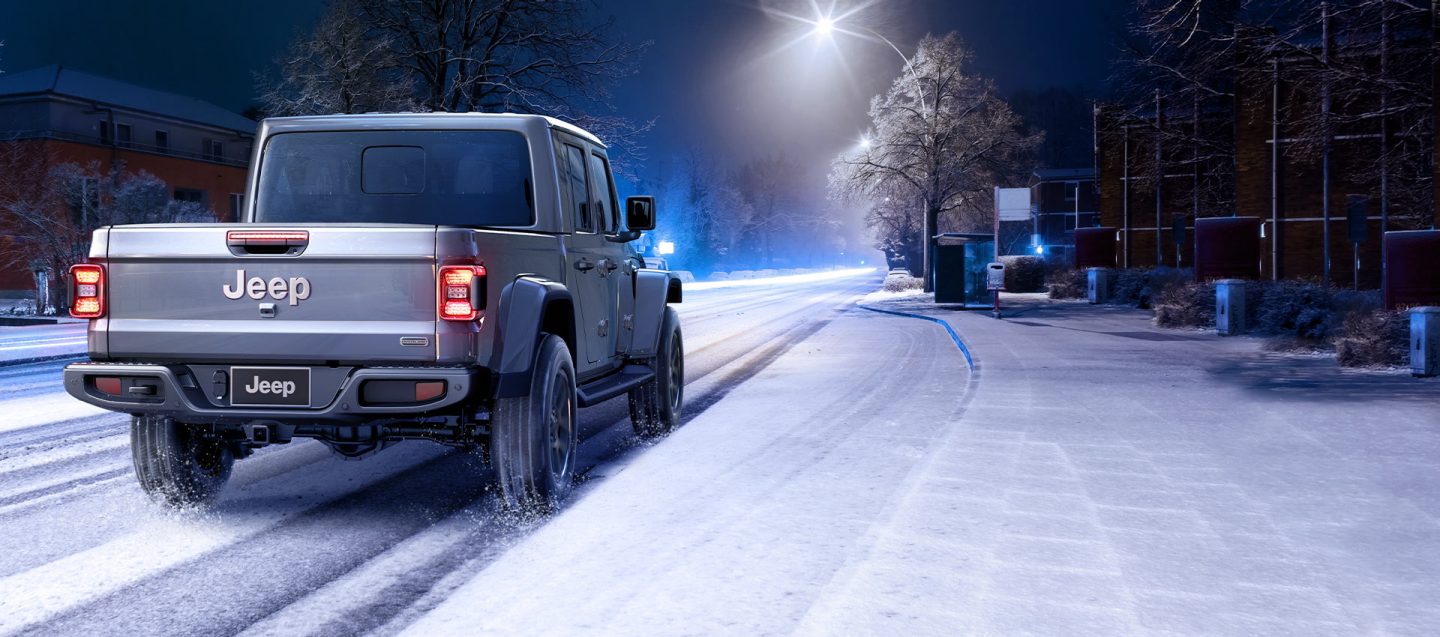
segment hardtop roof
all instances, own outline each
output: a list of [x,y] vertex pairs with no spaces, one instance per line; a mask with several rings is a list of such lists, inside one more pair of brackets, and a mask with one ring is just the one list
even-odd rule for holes
[[289,129],[347,127],[385,127],[376,125],[381,122],[388,122],[403,128],[428,125],[443,128],[462,122],[469,124],[480,122],[502,123],[523,128],[527,124],[542,122],[547,126],[585,139],[602,147],[607,147],[598,137],[573,124],[552,117],[532,114],[500,113],[466,113],[433,112],[429,113],[378,113],[283,117],[265,119],[266,126]]

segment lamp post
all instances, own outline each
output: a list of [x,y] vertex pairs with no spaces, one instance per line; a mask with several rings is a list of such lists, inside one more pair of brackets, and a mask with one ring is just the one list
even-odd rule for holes
[[[918,98],[920,102],[920,113],[926,129],[931,128],[934,112],[927,106],[924,94],[924,85],[914,67],[912,60],[902,52],[898,46],[879,32],[862,25],[856,25],[858,29],[889,46],[900,58],[915,84]],[[923,238],[922,260],[924,291],[932,293],[934,286],[932,273],[934,254],[934,235],[938,229],[932,227],[925,201],[922,199],[922,218]],[[818,37],[829,39],[837,32],[864,36],[837,28],[836,19],[829,16],[818,16],[812,23],[812,33]],[[862,147],[868,151],[872,146],[871,141],[867,138],[862,141]],[[923,136],[928,139],[932,136],[928,129]]]

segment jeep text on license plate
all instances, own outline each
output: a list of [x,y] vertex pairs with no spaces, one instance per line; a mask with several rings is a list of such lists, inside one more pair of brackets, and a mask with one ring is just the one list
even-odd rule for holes
[[288,407],[310,407],[310,368],[266,367],[231,367],[231,405],[235,406]]

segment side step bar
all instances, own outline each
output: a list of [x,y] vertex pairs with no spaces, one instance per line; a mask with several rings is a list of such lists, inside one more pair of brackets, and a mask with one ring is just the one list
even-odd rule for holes
[[628,365],[615,373],[577,387],[579,407],[588,407],[618,396],[654,379],[654,373],[650,368],[638,365]]

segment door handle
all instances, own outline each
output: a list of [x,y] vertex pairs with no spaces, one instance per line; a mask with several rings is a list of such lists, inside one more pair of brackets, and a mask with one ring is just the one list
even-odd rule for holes
[[587,258],[582,258],[575,262],[575,269],[585,272],[594,269],[595,264]]
[[600,262],[600,266],[604,269],[607,274],[616,270],[619,266],[614,260],[608,259],[602,259]]

